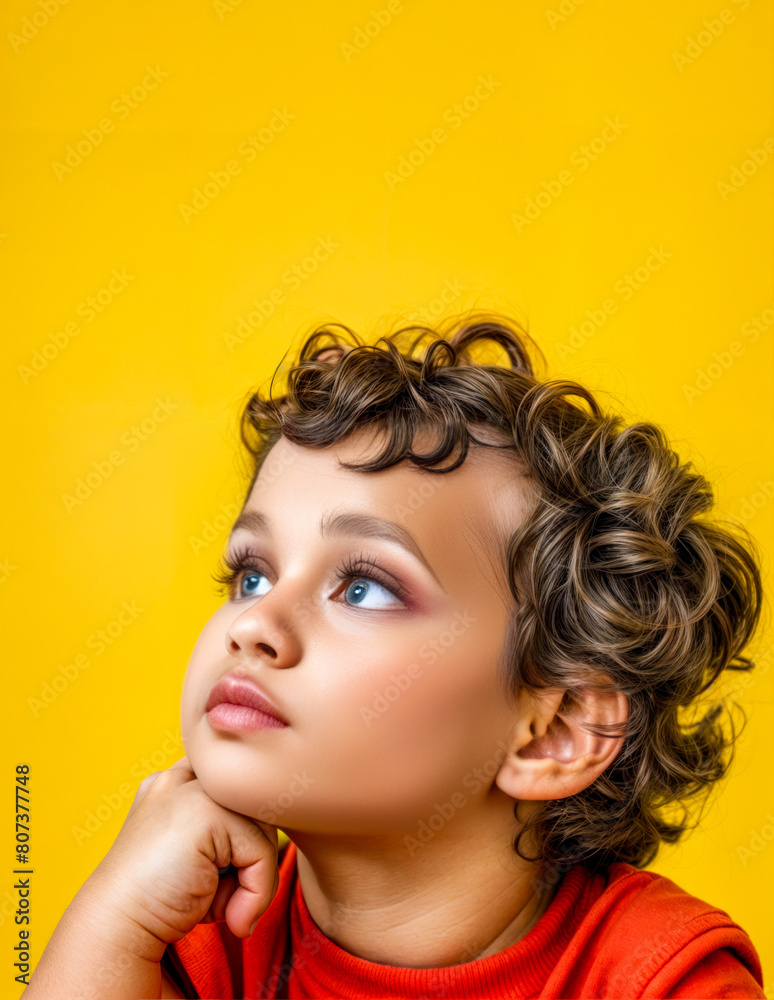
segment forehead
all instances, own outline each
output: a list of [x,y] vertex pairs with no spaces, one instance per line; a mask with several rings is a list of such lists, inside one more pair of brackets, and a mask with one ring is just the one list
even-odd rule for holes
[[[529,500],[524,488],[523,467],[512,450],[499,450],[471,445],[463,465],[449,473],[426,472],[406,461],[378,472],[363,472],[342,468],[340,462],[362,462],[376,457],[385,439],[379,432],[359,431],[336,445],[319,449],[306,448],[281,438],[266,457],[244,510],[261,510],[281,529],[285,538],[311,537],[317,533],[321,514],[355,511],[391,521],[409,530],[444,585],[469,569],[487,577],[499,591],[507,586],[504,575],[504,553],[509,537],[524,518]],[[429,450],[429,438],[418,433],[412,446],[418,454]],[[477,438],[498,443],[507,440],[475,429]]]

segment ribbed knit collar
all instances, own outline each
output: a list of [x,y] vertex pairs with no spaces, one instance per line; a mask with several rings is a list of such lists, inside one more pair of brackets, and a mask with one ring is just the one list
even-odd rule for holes
[[[591,875],[581,866],[573,866],[565,874],[550,904],[534,926],[522,939],[497,954],[455,966],[435,968],[407,968],[369,962],[349,954],[327,937],[312,920],[302,894],[300,882],[296,877],[290,913],[294,975],[306,996],[335,995],[343,998],[372,997],[469,997],[482,998],[510,996],[528,997],[538,994],[565,950],[569,940],[590,904],[588,891]],[[296,847],[291,842],[287,862],[297,872]]]

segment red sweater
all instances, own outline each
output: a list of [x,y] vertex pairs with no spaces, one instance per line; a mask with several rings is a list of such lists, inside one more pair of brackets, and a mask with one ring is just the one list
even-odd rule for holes
[[[549,906],[528,934],[512,946],[492,956],[445,968],[405,968],[368,962],[347,953],[322,933],[308,913],[296,874],[296,847],[290,842],[281,849],[280,886],[251,937],[239,942],[223,923],[200,924],[167,951],[163,965],[182,964],[200,998],[362,998],[727,998],[765,998],[760,959],[748,935],[728,914],[683,891],[668,878],[620,862],[613,865],[607,877],[590,873],[579,864],[568,870]],[[232,984],[227,945],[238,968],[240,950],[244,993]],[[292,960],[286,965],[288,920]]]

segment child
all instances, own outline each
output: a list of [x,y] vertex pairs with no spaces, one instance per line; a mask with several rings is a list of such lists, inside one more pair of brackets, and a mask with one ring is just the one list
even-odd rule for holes
[[[712,486],[675,455],[658,426],[604,414],[590,391],[571,381],[538,379],[528,353],[529,335],[509,318],[473,313],[438,331],[411,326],[369,345],[323,326],[306,339],[281,399],[252,394],[242,414],[242,439],[253,461],[251,481],[217,578],[227,598],[199,634],[184,683],[181,720],[186,757],[143,781],[116,841],[64,914],[31,980],[26,1000],[74,997],[764,997],[760,959],[748,935],[730,916],[643,867],[689,827],[667,807],[692,801],[726,773],[736,734],[722,728],[722,701],[688,721],[684,715],[725,671],[748,671],[755,665],[742,654],[757,629],[763,599],[755,544],[710,519]],[[506,351],[510,365],[484,364],[472,355],[489,341]]]

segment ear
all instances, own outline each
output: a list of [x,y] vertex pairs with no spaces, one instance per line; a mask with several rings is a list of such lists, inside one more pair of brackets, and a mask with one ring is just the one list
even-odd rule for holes
[[571,796],[585,789],[612,763],[623,743],[623,737],[607,738],[594,735],[583,728],[583,724],[622,723],[629,717],[627,697],[609,682],[604,688],[584,688],[570,698],[563,689],[552,688],[536,692],[522,691],[518,699],[517,718],[506,756],[495,778],[497,786],[515,800],[552,800]]
[[316,355],[315,360],[328,362],[337,363],[348,353],[353,349],[351,345],[340,344],[336,344],[326,348]]

